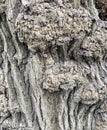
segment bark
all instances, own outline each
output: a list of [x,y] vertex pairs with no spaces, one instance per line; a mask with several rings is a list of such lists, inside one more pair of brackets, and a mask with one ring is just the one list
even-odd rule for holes
[[107,25],[106,18],[107,16],[106,9],[107,2],[99,0],[0,0],[0,130],[107,130],[107,53],[106,55],[107,47]]

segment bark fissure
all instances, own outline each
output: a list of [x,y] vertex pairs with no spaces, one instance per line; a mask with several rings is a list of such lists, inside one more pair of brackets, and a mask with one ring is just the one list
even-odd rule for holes
[[69,92],[67,101],[68,111],[68,119],[69,127],[71,130],[72,127],[72,123],[74,122],[71,122],[71,118],[70,111],[71,107],[70,109],[70,100],[72,92],[73,91]]

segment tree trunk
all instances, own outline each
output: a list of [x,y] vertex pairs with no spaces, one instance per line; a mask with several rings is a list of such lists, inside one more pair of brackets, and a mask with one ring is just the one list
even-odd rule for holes
[[107,45],[107,11],[107,2],[103,0],[0,0],[0,130],[107,130],[107,61],[106,57]]

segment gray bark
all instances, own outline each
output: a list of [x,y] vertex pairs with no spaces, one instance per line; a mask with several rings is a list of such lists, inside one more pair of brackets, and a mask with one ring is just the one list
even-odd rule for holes
[[[52,0],[0,0],[0,130],[107,130],[107,59],[106,55],[107,47],[107,38],[106,5],[107,1],[93,0]],[[103,10],[99,6],[103,4]]]

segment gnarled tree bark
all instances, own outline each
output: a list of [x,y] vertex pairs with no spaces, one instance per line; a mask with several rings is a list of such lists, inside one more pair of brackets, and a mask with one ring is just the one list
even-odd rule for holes
[[98,0],[26,0],[0,0],[0,129],[3,130],[107,130],[107,59],[106,55],[107,47],[107,37],[106,6],[107,2]]

